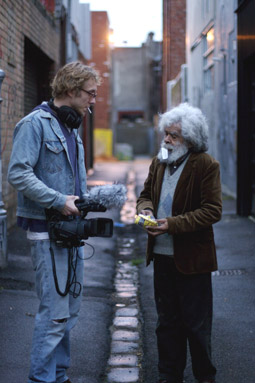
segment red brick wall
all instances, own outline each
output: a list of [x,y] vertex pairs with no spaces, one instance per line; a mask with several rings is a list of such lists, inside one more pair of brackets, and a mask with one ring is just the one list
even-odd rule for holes
[[12,187],[7,183],[7,171],[12,145],[13,130],[16,124],[24,115],[24,45],[25,37],[29,38],[38,48],[54,62],[57,68],[59,64],[59,35],[51,15],[47,13],[39,0],[34,1],[12,0],[1,0],[0,13],[0,67],[5,73],[5,78],[2,87],[1,96],[3,100],[1,106],[1,127],[2,173],[2,189],[4,205],[7,210],[9,227],[15,223],[16,197],[16,193]]
[[55,10],[55,0],[40,0],[41,4],[44,6],[47,11],[53,14]]
[[167,82],[174,79],[180,71],[181,65],[185,63],[185,45],[186,23],[186,0],[163,0],[163,59],[162,88],[163,112],[166,108],[166,88]]
[[95,111],[94,116],[94,129],[110,129],[110,107],[111,109],[110,101],[111,97],[110,90],[110,49],[108,37],[109,35],[109,22],[107,12],[102,11],[95,11],[91,12],[92,34],[92,56],[91,61],[89,65],[93,64],[100,73],[103,80],[102,85],[98,89],[98,96],[96,100],[96,104],[94,108]]

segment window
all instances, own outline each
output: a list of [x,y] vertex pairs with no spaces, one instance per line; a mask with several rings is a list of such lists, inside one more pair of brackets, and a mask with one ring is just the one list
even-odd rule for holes
[[214,88],[214,64],[213,60],[214,46],[214,28],[211,28],[206,34],[203,39],[203,61],[204,83],[204,92],[206,92]]
[[118,114],[118,122],[136,122],[136,120],[143,120],[144,118],[144,112],[142,111],[119,111]]

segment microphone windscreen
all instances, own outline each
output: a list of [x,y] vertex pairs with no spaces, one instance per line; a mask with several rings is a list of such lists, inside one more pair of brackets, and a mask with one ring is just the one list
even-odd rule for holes
[[127,190],[125,186],[121,184],[114,184],[112,185],[96,186],[90,189],[88,195],[89,199],[94,202],[97,203],[101,204],[107,208],[117,207],[120,208],[123,206],[127,198],[126,194]]

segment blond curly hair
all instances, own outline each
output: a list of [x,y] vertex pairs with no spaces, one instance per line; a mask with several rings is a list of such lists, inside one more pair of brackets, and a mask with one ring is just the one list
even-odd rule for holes
[[53,79],[51,83],[52,93],[52,98],[61,98],[65,96],[68,91],[77,91],[77,93],[80,91],[86,81],[93,79],[97,85],[101,85],[101,78],[98,72],[93,68],[89,66],[85,65],[78,61],[72,62],[67,64],[60,68]]

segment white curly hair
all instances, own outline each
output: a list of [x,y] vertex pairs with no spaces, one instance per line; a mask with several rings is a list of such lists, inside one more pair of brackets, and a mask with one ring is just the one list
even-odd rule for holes
[[190,150],[194,152],[204,152],[208,150],[208,125],[205,117],[200,109],[192,106],[187,103],[181,103],[176,107],[166,112],[160,116],[159,127],[160,131],[164,132],[164,129],[176,123],[180,123],[182,131],[182,135],[184,139],[190,146]]

